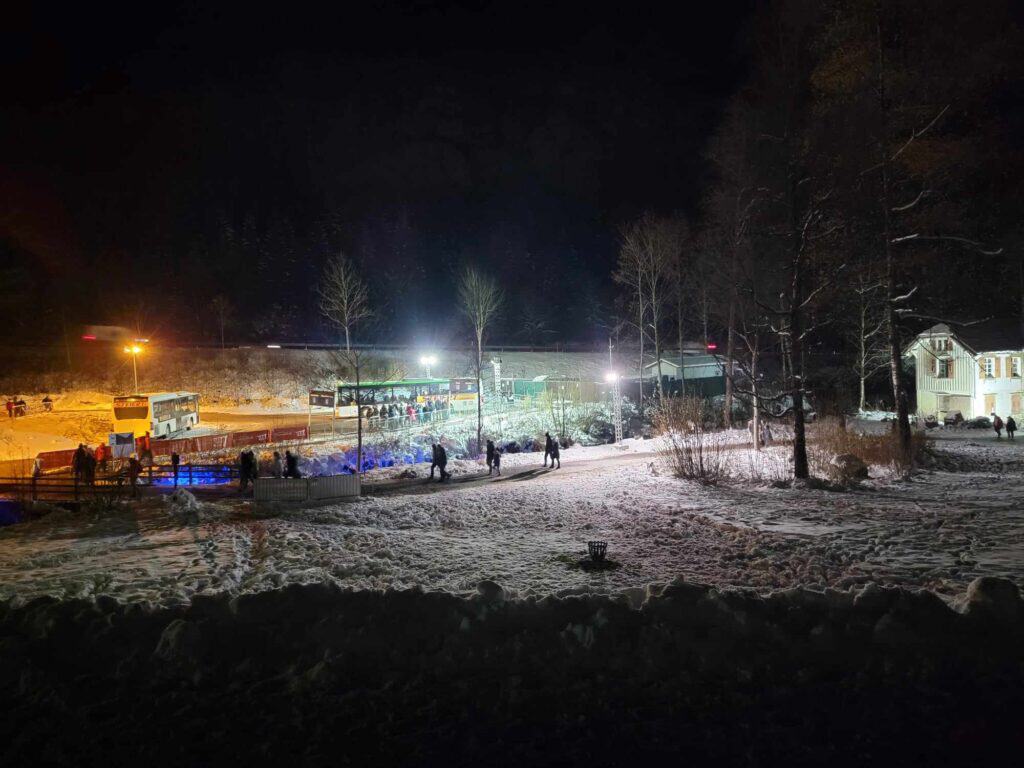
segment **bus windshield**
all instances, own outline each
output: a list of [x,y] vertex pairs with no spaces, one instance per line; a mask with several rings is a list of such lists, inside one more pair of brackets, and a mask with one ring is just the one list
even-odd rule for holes
[[116,398],[113,403],[114,415],[116,420],[147,419],[149,411],[149,404],[148,399],[142,398]]

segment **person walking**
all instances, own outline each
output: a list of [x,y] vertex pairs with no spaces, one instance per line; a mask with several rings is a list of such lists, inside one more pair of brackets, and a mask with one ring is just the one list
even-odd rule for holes
[[73,475],[76,483],[82,479],[85,466],[85,458],[86,452],[83,444],[80,443],[74,453],[72,459],[72,463]]
[[448,460],[447,453],[443,445],[438,444],[437,465],[441,474],[438,482],[443,482],[451,477],[451,474],[447,472],[446,468]]
[[279,451],[274,451],[271,466],[271,470],[273,478],[281,478],[283,473],[283,464],[281,455]]
[[131,489],[131,493],[133,497],[137,497],[137,482],[143,466],[134,453],[129,459],[128,468],[128,476]]
[[555,463],[557,460],[557,468],[560,468],[560,446],[558,438],[552,439],[551,456],[551,464],[552,468],[555,468]]
[[109,450],[106,444],[100,443],[95,450],[95,456],[98,468],[100,472],[106,472]]
[[244,494],[249,486],[249,457],[244,450],[243,452],[239,454],[239,490]]
[[301,473],[298,468],[297,462],[298,458],[296,454],[292,454],[290,450],[286,450],[285,455],[285,469],[284,476],[297,479],[301,477]]
[[6,402],[6,408],[9,418],[13,418],[14,414],[13,411],[14,407],[14,403],[12,399],[8,398]]
[[500,449],[495,448],[493,456],[493,467],[499,477],[501,474],[500,468],[501,462],[501,457],[502,453]]
[[492,440],[487,440],[486,445],[486,462],[489,469],[488,473],[490,476],[494,467],[496,450],[495,451],[495,446]]
[[1001,439],[1001,432],[1004,425],[1002,419],[994,413],[991,414],[992,418],[992,426],[996,433],[997,439]]
[[[545,432],[545,443],[544,464],[545,468],[547,465],[548,459],[552,454],[552,444],[553,442],[549,432]],[[553,466],[553,460],[552,463]]]
[[433,480],[435,468],[438,466],[438,447],[437,443],[432,442],[431,447],[431,462],[429,480]]
[[45,412],[52,412],[53,408],[53,402],[49,395],[45,395],[42,401],[42,404]]
[[95,474],[97,462],[93,453],[87,449],[84,456],[83,462],[84,466],[83,471],[85,481],[88,485],[93,486],[95,482]]
[[174,487],[177,487],[179,476],[180,456],[175,450],[171,454],[170,458],[173,476]]
[[1008,416],[1005,422],[1005,428],[1009,439],[1012,440],[1014,439],[1014,435],[1017,426],[1015,420],[1012,415],[1008,415]]
[[772,435],[770,426],[767,420],[762,421],[760,426],[761,434],[761,446],[770,446],[772,443]]

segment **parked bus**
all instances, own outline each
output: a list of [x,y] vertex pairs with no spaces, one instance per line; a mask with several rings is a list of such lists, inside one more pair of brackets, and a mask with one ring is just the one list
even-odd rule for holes
[[113,431],[121,433],[133,432],[138,438],[148,433],[154,438],[164,437],[190,429],[199,423],[199,397],[197,393],[181,392],[171,392],[115,397],[113,403]]

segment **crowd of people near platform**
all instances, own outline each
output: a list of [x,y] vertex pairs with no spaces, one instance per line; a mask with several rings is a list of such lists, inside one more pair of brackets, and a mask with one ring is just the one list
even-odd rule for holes
[[409,398],[401,396],[386,396],[379,402],[375,400],[364,401],[360,407],[360,411],[363,417],[389,425],[403,421],[411,422],[430,421],[447,416],[448,412],[448,402],[443,398],[426,398],[421,401],[417,398]]

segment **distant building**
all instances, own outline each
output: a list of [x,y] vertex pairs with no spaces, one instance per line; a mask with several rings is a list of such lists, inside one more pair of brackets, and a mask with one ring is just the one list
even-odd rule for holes
[[954,411],[959,411],[965,419],[996,413],[1004,418],[1011,414],[1019,420],[1024,412],[1024,335],[1019,319],[987,321],[973,325],[957,326],[938,324],[919,334],[904,352],[916,361],[917,413],[922,416],[934,415],[941,420]]
[[[661,358],[661,374],[666,392],[678,392],[683,385],[688,393],[698,393],[708,398],[725,393],[725,360],[721,356],[709,354],[686,354],[681,357],[676,355]],[[656,383],[659,372],[657,360],[644,365],[644,379]]]

